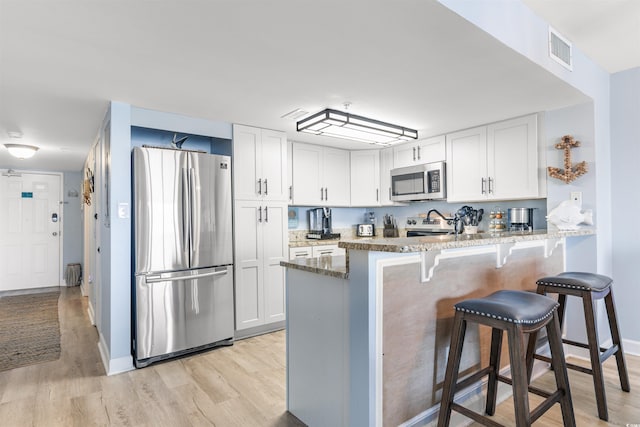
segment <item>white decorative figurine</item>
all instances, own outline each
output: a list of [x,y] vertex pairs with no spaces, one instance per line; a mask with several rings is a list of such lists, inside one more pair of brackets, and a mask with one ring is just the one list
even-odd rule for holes
[[555,226],[560,230],[578,230],[579,228],[578,224],[593,225],[593,215],[592,210],[581,211],[579,206],[570,200],[565,200],[558,205],[557,207],[550,211],[546,218],[548,222]]

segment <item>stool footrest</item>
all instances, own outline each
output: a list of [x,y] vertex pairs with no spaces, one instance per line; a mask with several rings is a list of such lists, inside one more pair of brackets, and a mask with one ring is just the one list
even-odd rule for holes
[[[592,369],[588,368],[578,365],[566,362],[565,363],[565,364],[568,369],[572,369],[583,373],[592,375],[593,372]],[[543,362],[551,363],[551,359],[548,357],[541,355],[535,354],[533,357],[538,360],[545,361]]]
[[460,413],[467,417],[472,419],[477,422],[485,426],[494,427],[504,427],[503,425],[496,422],[478,413],[458,404],[454,402],[451,405],[451,409]]
[[[565,344],[566,344],[586,349],[590,348],[588,344],[586,344],[566,339],[564,339],[561,341]],[[603,347],[599,347],[600,352],[605,352],[609,350],[609,349]]]
[[[546,391],[530,385],[528,387],[528,391],[541,397],[546,398],[550,397],[552,394]],[[498,377],[497,375],[497,380],[510,385],[514,385],[511,378],[499,375]]]
[[618,352],[619,348],[618,344],[614,345],[608,349],[604,350],[604,352],[600,354],[600,361],[601,363],[608,359],[609,357]]
[[489,366],[460,381],[455,385],[455,392],[459,391],[477,382],[482,378],[489,374],[492,370],[491,366]]
[[558,390],[551,394],[543,392],[549,396],[535,408],[531,412],[531,422],[534,422],[556,403],[559,402],[564,395],[564,390]]

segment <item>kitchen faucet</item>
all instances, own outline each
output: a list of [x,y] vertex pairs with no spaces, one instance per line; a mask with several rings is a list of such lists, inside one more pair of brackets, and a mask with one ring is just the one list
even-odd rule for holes
[[430,209],[427,213],[426,219],[430,222],[430,217],[432,213],[435,213],[449,224],[453,223],[454,229],[454,233],[456,236],[462,231],[462,227],[461,218],[457,213],[451,218],[446,217],[436,209]]
[[439,216],[444,220],[446,221],[450,221],[454,218],[447,218],[437,210],[435,209],[430,209],[427,214],[426,219],[429,221],[432,213],[436,213]]

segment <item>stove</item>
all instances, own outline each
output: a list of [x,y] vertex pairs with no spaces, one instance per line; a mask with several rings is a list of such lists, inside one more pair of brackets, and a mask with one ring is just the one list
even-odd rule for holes
[[408,217],[405,227],[407,231],[407,237],[437,235],[450,234],[454,233],[454,225],[453,221],[448,221],[438,217],[429,219],[422,217]]

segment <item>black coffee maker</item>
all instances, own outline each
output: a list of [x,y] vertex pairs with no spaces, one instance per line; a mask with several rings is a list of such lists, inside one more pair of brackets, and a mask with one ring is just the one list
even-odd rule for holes
[[336,239],[340,237],[340,233],[332,233],[332,224],[331,209],[326,207],[322,208],[314,208],[308,210],[309,226],[309,233],[307,234],[307,238],[312,239]]

